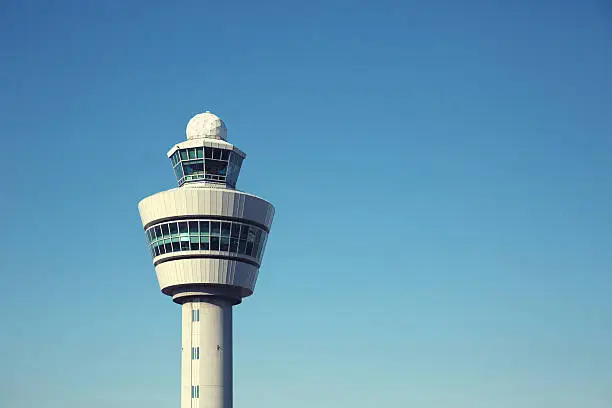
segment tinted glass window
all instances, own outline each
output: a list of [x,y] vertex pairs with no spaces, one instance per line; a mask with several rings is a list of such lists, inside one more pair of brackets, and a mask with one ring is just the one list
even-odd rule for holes
[[230,236],[230,232],[231,224],[228,222],[223,222],[221,225],[221,235],[225,237],[229,237]]
[[230,241],[229,237],[221,237],[220,246],[220,250],[223,251],[228,251],[229,249],[229,241]]
[[183,221],[163,223],[152,227],[144,232],[153,257],[168,253],[191,250],[196,251],[205,251],[209,250],[249,255],[260,261],[267,237],[266,232],[259,228],[238,222],[196,220],[194,221]]
[[238,223],[232,223],[231,232],[231,237],[236,238],[240,237],[239,236],[240,228],[240,224]]
[[168,224],[162,224],[161,227],[162,232],[164,236],[169,236],[169,231]]
[[206,160],[206,174],[208,175],[212,175],[225,176],[227,171],[227,162],[216,160]]
[[196,154],[197,158],[203,158],[203,148],[197,148],[196,150]]
[[246,240],[248,235],[249,230],[249,226],[243,224],[240,233],[240,239],[242,240]]
[[196,157],[196,150],[192,148],[193,149],[189,149],[188,153],[189,159],[195,159]]
[[231,151],[223,149],[221,153],[221,159],[224,160],[229,160],[230,152]]
[[202,173],[204,170],[204,165],[203,163],[200,159],[199,161],[185,162],[183,165],[185,175],[189,175],[198,173]]
[[183,171],[182,166],[178,165],[174,167],[175,176],[178,182],[183,176]]
[[213,155],[212,150],[214,150],[210,147],[206,147],[204,148],[205,152],[205,157],[208,158],[212,158]]
[[241,254],[245,254],[246,248],[246,240],[241,240],[239,241],[238,252]]
[[185,150],[181,150],[180,153],[181,160],[187,160],[188,158],[187,151]]
[[220,238],[215,236],[211,236],[210,241],[210,250],[219,250],[219,248]]
[[261,239],[261,235],[262,231],[259,229],[257,229],[255,236],[254,247],[252,255],[253,257],[257,257],[257,254],[258,252]]
[[190,245],[189,241],[181,240],[180,245],[181,243],[181,250],[185,251],[190,249]]
[[209,250],[210,248],[210,237],[206,236],[200,236],[200,242],[201,250]]
[[198,250],[200,249],[199,244],[199,237],[195,236],[196,237],[192,236],[191,238],[190,236],[190,249],[193,250]]
[[221,160],[221,149],[215,148],[213,148],[213,159]]

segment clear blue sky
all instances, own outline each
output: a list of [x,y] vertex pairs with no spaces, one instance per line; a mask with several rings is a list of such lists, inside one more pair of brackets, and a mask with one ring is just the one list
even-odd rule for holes
[[612,7],[607,1],[323,1],[293,2],[15,1],[0,3],[0,133],[2,141],[0,220],[5,231],[0,249],[0,407],[176,408],[179,404],[180,309],[159,292],[136,207],[141,198],[176,185],[165,151],[184,138],[184,128],[191,115],[209,108],[228,124],[229,140],[248,153],[237,187],[273,201],[277,211],[255,295],[235,309],[235,403],[236,407],[609,408],[612,400],[612,159]]

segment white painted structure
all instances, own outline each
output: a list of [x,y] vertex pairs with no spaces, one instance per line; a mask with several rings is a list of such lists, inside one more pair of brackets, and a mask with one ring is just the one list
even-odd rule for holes
[[161,291],[182,306],[181,408],[232,408],[232,307],[253,293],[267,238],[274,215],[274,206],[261,198],[236,190],[235,185],[245,153],[226,141],[227,129],[222,120],[210,111],[193,116],[186,128],[187,140],[172,147],[168,153],[180,187],[152,195],[142,200],[138,206]]

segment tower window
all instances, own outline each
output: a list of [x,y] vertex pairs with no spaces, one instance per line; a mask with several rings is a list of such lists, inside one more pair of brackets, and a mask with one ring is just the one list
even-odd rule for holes
[[197,384],[196,386],[192,386],[191,391],[192,389],[192,398],[199,398],[199,387]]
[[200,310],[198,309],[194,310],[192,310],[192,321],[195,322],[196,322],[200,321]]
[[191,352],[191,356],[192,360],[196,360],[200,358],[200,348],[198,347],[192,347]]
[[267,233],[261,228],[239,222],[232,222],[212,220],[180,220],[171,222],[161,223],[146,229],[145,235],[153,257],[180,251],[219,251],[231,254],[241,254],[250,256],[260,261],[266,241]]

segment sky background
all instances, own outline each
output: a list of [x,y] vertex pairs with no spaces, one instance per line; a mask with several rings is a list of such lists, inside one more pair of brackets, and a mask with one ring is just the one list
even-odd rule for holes
[[4,408],[179,407],[180,309],[159,291],[137,210],[138,200],[176,185],[166,151],[183,138],[189,117],[208,108],[227,122],[229,140],[248,154],[237,187],[270,200],[277,210],[255,294],[234,310],[235,407],[610,408],[612,401],[612,6],[609,1],[498,0],[358,1],[5,1],[0,1],[0,136],[2,141],[0,220],[5,232],[0,241],[0,405]]

